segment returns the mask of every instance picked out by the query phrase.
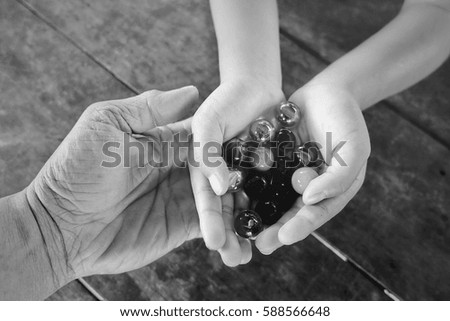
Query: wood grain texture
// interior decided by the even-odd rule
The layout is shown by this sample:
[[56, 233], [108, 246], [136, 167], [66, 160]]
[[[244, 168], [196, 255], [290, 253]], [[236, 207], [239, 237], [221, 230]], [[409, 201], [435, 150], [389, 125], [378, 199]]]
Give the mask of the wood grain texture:
[[[366, 116], [372, 139], [372, 152], [366, 184], [358, 195], [345, 211], [322, 229], [321, 233], [364, 266], [368, 270], [406, 299], [450, 299], [449, 279], [449, 253], [444, 244], [449, 244], [449, 234], [444, 232], [449, 228], [449, 206], [448, 150], [382, 104], [377, 108], [367, 111]], [[39, 11], [109, 67], [122, 79], [141, 91], [153, 85], [172, 86], [183, 84], [188, 80], [198, 86], [204, 98], [217, 83], [216, 49], [207, 4], [202, 2], [147, 1], [138, 1], [125, 5], [118, 2], [98, 2], [86, 4], [79, 2], [46, 0], [42, 1], [30, 1]], [[325, 67], [324, 63], [282, 37], [284, 84], [287, 93], [291, 92]], [[424, 108], [420, 97], [412, 94], [412, 101], [400, 100], [398, 105], [406, 111], [412, 105]], [[441, 104], [437, 109], [429, 109], [426, 117], [443, 118], [447, 117]], [[445, 93], [437, 93], [425, 88], [426, 96], [435, 99], [445, 99]], [[386, 18], [373, 17], [374, 21], [371, 32], [376, 31], [377, 26], [385, 22]], [[328, 43], [311, 34], [311, 41], [322, 42], [325, 50]], [[392, 6], [383, 1], [385, 10], [389, 14], [393, 14]], [[422, 117], [424, 113], [417, 111], [407, 115], [413, 117], [415, 113]], [[308, 5], [322, 7], [317, 2], [309, 1]], [[429, 126], [447, 126], [439, 122]], [[344, 12], [335, 9], [337, 13], [345, 16]], [[295, 247], [286, 251], [295, 251]], [[348, 1], [335, 5], [340, 6]]]
[[[389, 299], [380, 289], [372, 285], [368, 280], [341, 261], [313, 238], [308, 238], [302, 245], [280, 250], [270, 257], [261, 255], [254, 248], [254, 256], [250, 264], [235, 268], [229, 268], [223, 265], [218, 254], [207, 250], [201, 240], [192, 241], [152, 264], [141, 269], [127, 273], [131, 279], [126, 282], [116, 282], [117, 276], [95, 276], [88, 279], [108, 300], [139, 300], [143, 299], [184, 300], [372, 300], [385, 300]], [[132, 290], [139, 288], [139, 292]]]
[[46, 299], [48, 301], [95, 301], [97, 300], [82, 284], [77, 281], [73, 281], [62, 288]]
[[[329, 0], [318, 1], [312, 0], [283, 0], [278, 2], [280, 13], [280, 24], [283, 29], [296, 38], [330, 62], [335, 60], [361, 43], [375, 33], [396, 16], [400, 9], [403, 1], [399, 0], [360, 1], [356, 0], [337, 1]], [[388, 99], [395, 107], [395, 110], [428, 132], [448, 147], [450, 147], [450, 111], [448, 107], [450, 103], [450, 61], [448, 61], [429, 77], [407, 90]]]
[[[0, 2], [0, 59], [1, 63], [0, 84], [2, 90], [0, 152], [2, 163], [0, 196], [8, 195], [26, 186], [67, 133], [88, 104], [94, 101], [128, 96], [132, 94], [128, 88], [52, 28], [16, 2]], [[281, 250], [271, 258], [255, 254], [254, 261], [246, 267], [231, 269], [224, 266], [217, 254], [207, 250], [201, 240], [192, 241], [153, 264], [142, 269], [125, 274], [110, 276], [93, 276], [86, 280], [109, 300], [221, 300], [260, 300], [353, 299], [358, 300], [387, 299], [383, 292], [312, 238], [301, 244]], [[177, 21], [172, 37], [168, 38], [165, 33], [170, 24], [152, 29], [159, 40], [149, 44], [145, 41], [149, 28], [134, 26], [136, 34], [131, 32], [134, 21], [147, 21], [148, 12], [141, 10], [158, 2], [139, 2], [135, 7], [129, 2], [110, 2], [103, 10], [92, 8], [90, 3], [78, 2], [54, 3], [54, 10], [68, 9], [67, 15], [73, 17], [74, 21], [65, 18], [61, 11], [56, 14], [66, 26], [74, 22], [85, 26], [84, 17], [95, 24], [87, 26], [87, 33], [97, 39], [90, 44], [81, 41], [82, 48], [97, 45], [95, 56], [109, 66], [121, 66], [112, 72], [141, 90], [154, 87], [171, 88], [189, 83], [196, 83], [204, 95], [213, 89], [218, 80], [216, 52], [206, 4], [198, 2], [191, 8], [180, 7], [171, 20]], [[188, 35], [179, 27], [192, 20], [192, 16], [204, 16], [204, 22], [195, 22], [198, 34]], [[161, 1], [158, 14], [162, 16], [169, 11]], [[117, 40], [111, 39], [121, 26], [125, 32]], [[62, 299], [69, 296], [61, 292], [51, 298]], [[156, 66], [159, 56], [165, 64]], [[71, 4], [85, 6], [81, 8], [70, 8]], [[102, 23], [110, 24], [109, 28], [98, 26]], [[123, 49], [130, 51], [123, 57]], [[135, 40], [136, 46], [127, 46]], [[112, 33], [105, 37], [107, 29]], [[39, 5], [50, 5], [48, 1]], [[200, 32], [207, 33], [205, 39]]]

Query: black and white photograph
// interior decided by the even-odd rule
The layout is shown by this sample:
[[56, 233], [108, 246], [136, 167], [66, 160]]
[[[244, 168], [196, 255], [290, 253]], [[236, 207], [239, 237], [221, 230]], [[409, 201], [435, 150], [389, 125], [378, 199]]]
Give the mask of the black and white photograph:
[[[0, 2], [0, 301], [56, 301], [122, 301], [193, 302], [202, 312], [178, 315], [162, 307], [144, 312], [120, 309], [120, 316], [180, 317], [288, 317], [333, 318], [333, 302], [396, 301], [450, 301], [450, 61], [450, 0], [5, 0]], [[198, 301], [234, 302], [217, 315]], [[251, 309], [240, 308], [248, 301]]]

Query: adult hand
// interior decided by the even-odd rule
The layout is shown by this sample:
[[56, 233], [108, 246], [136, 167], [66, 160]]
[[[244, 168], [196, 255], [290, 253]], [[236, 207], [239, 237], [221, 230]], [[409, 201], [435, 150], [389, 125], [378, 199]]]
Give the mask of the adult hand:
[[[188, 113], [198, 99], [197, 88], [185, 87], [173, 91], [163, 92], [153, 90], [128, 99], [109, 101], [94, 104], [86, 110], [74, 127], [27, 189], [27, 198], [40, 225], [57, 277], [62, 281], [93, 274], [119, 273], [138, 268], [150, 263], [186, 241], [201, 236], [187, 168], [177, 168], [173, 151], [180, 147], [177, 133], [186, 138], [190, 129], [190, 119], [174, 123]], [[53, 254], [58, 250], [65, 252], [65, 257], [58, 256]], [[187, 149], [180, 152], [180, 159], [185, 160]], [[164, 161], [168, 164], [152, 166], [156, 162]], [[171, 148], [162, 142], [173, 142]]]
[[224, 263], [229, 266], [234, 266], [247, 263], [251, 258], [251, 245], [249, 240], [238, 239], [233, 230], [233, 213], [237, 208], [246, 206], [245, 201], [237, 199], [227, 192], [229, 181], [227, 165], [220, 154], [208, 158], [209, 167], [205, 159], [208, 143], [221, 148], [222, 143], [234, 137], [247, 128], [251, 122], [284, 99], [282, 91], [274, 85], [251, 78], [224, 82], [207, 98], [194, 115], [192, 123], [192, 128], [194, 141], [200, 145], [194, 149], [195, 159], [200, 166], [190, 168], [192, 185], [200, 221], [201, 231], [207, 247], [213, 250], [219, 250]]
[[322, 154], [325, 159], [326, 165], [320, 176], [312, 180], [294, 206], [274, 225], [263, 231], [256, 240], [256, 246], [263, 254], [269, 254], [283, 245], [288, 245], [302, 240], [341, 211], [360, 189], [364, 180], [367, 160], [370, 153], [370, 142], [367, 128], [360, 107], [350, 94], [342, 89], [324, 85], [306, 85], [295, 92], [289, 100], [301, 107], [303, 115], [302, 120], [298, 128], [300, 137], [303, 142], [311, 141], [320, 144]]

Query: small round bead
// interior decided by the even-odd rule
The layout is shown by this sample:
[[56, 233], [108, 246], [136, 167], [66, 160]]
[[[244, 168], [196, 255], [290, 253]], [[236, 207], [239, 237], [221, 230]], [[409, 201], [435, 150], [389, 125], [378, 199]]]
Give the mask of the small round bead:
[[293, 145], [297, 145], [297, 140], [296, 136], [292, 130], [285, 128], [283, 128], [279, 130], [276, 135], [276, 139], [277, 143], [290, 142], [292, 142]]
[[297, 149], [296, 153], [301, 162], [304, 166], [313, 167], [319, 167], [324, 164], [324, 160], [322, 155], [320, 151], [320, 145], [317, 144], [313, 142], [306, 142], [305, 144], [297, 148]]
[[289, 102], [282, 102], [278, 108], [277, 115], [277, 119], [280, 124], [285, 127], [292, 127], [299, 123], [300, 117], [300, 110], [298, 106], [297, 107], [294, 103], [287, 101]]
[[258, 119], [251, 124], [249, 130], [250, 137], [254, 140], [259, 143], [266, 143], [274, 139], [275, 133], [275, 128], [273, 124], [267, 120], [263, 119]]
[[234, 138], [224, 144], [223, 152], [223, 156], [229, 167], [230, 166], [235, 165], [239, 165], [242, 160], [243, 156], [243, 149], [244, 143], [241, 139]]
[[229, 168], [229, 180], [228, 191], [233, 192], [240, 190], [243, 186], [245, 182], [245, 172], [239, 169], [235, 168]]
[[254, 239], [263, 229], [263, 225], [261, 217], [254, 211], [250, 210], [243, 210], [235, 217], [234, 224], [234, 228], [237, 235], [246, 238]]
[[317, 172], [313, 169], [309, 167], [303, 167], [298, 169], [297, 169], [292, 176], [291, 182], [294, 189], [297, 193], [302, 194], [305, 190], [308, 185], [314, 178], [318, 177], [318, 176]]
[[253, 160], [252, 164], [255, 169], [259, 171], [268, 171], [272, 166], [274, 162], [274, 158], [271, 149], [261, 146], [260, 146], [253, 151], [251, 156]]
[[263, 194], [269, 185], [268, 181], [264, 176], [256, 175], [248, 179], [244, 185], [244, 190], [247, 195], [252, 199], [259, 199]]
[[266, 201], [259, 201], [255, 207], [255, 210], [261, 218], [264, 225], [269, 225], [269, 226], [274, 224], [281, 218], [282, 214], [279, 210], [277, 205], [274, 201], [270, 200]]

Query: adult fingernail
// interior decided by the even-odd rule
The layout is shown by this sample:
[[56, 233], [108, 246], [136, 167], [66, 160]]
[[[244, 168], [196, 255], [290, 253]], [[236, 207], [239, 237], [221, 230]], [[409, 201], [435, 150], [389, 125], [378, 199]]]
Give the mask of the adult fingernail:
[[308, 205], [315, 204], [321, 201], [326, 198], [326, 197], [325, 193], [321, 192], [312, 195], [306, 198], [303, 198], [303, 202]]
[[212, 188], [216, 195], [220, 196], [224, 194], [225, 192], [223, 188], [219, 178], [216, 174], [212, 174], [209, 180], [211, 187]]

